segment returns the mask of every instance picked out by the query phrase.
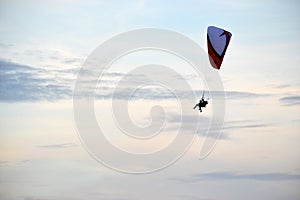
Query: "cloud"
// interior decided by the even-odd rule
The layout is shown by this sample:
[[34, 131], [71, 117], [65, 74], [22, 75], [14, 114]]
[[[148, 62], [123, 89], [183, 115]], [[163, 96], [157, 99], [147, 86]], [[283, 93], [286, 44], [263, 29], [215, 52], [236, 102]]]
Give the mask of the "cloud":
[[[65, 197], [65, 198], [60, 196], [55, 198], [54, 197], [50, 198], [46, 198], [45, 196], [45, 198], [29, 196], [27, 196], [22, 199], [24, 200], [58, 200], [56, 199], [65, 200], [86, 200], [91, 198], [87, 197]], [[134, 198], [121, 197], [113, 196], [109, 197], [101, 196], [97, 196], [96, 199], [107, 200], [133, 200]]]
[[211, 120], [207, 117], [205, 116], [191, 115], [193, 114], [182, 116], [180, 115], [175, 113], [171, 113], [169, 116], [168, 122], [169, 121], [171, 123], [190, 123], [194, 121], [195, 117], [198, 118], [199, 116], [199, 121], [205, 121], [205, 123], [209, 122]]
[[246, 99], [251, 98], [257, 98], [269, 96], [269, 94], [254, 93], [250, 92], [236, 91], [226, 91], [225, 94], [226, 94], [226, 98], [229, 99], [239, 99], [248, 98]]
[[296, 95], [290, 95], [292, 96], [288, 96], [280, 98], [279, 101], [283, 103], [284, 106], [295, 106], [300, 105], [300, 96]]
[[0, 161], [0, 167], [3, 166], [10, 166], [23, 165], [31, 162], [31, 160], [27, 159], [22, 159], [24, 160], [14, 161]]
[[[71, 84], [68, 80], [63, 78], [63, 72], [51, 71], [44, 69], [36, 68], [28, 66], [10, 62], [0, 60], [0, 101], [8, 102], [27, 101], [37, 101], [42, 100], [53, 101], [58, 99], [62, 99], [69, 98], [72, 94]], [[57, 76], [59, 72], [62, 77]]]
[[0, 161], [0, 166], [8, 164], [10, 162], [3, 160]]
[[209, 173], [205, 173], [196, 175], [196, 178], [202, 180], [243, 180], [248, 179], [246, 180], [266, 181], [276, 181], [295, 180], [300, 180], [300, 176], [299, 174], [279, 173], [248, 173], [250, 174], [244, 173], [224, 172], [211, 172]]
[[276, 89], [280, 89], [287, 88], [293, 86], [290, 84], [268, 84], [267, 87], [270, 87]]
[[[236, 130], [249, 129], [253, 129], [264, 128], [272, 126], [271, 124], [258, 122], [259, 121], [249, 120], [236, 120], [234, 121], [225, 121], [222, 128], [222, 134], [220, 139], [230, 139], [232, 134], [231, 135], [232, 131]], [[213, 135], [212, 133], [212, 135], [211, 138]]]
[[57, 197], [53, 196], [50, 198], [42, 197], [26, 196], [22, 198], [25, 200], [54, 200], [58, 199], [65, 200], [83, 200], [92, 199], [111, 200], [133, 200], [138, 199], [130, 195], [126, 194], [107, 193], [99, 192], [92, 192], [94, 193], [89, 193], [84, 196], [83, 195], [79, 195], [75, 197], [75, 194], [72, 198], [72, 196], [67, 197], [61, 196], [61, 195]]
[[82, 59], [78, 58], [67, 58], [61, 61], [64, 62], [66, 64], [77, 64], [82, 62]]
[[[71, 99], [73, 94], [73, 89], [77, 73], [79, 68], [62, 69], [56, 68], [52, 69], [46, 68], [38, 68], [2, 60], [0, 60], [0, 101], [5, 102], [36, 101], [53, 101], [65, 99]], [[111, 72], [105, 73], [101, 82], [101, 87], [95, 90], [92, 80], [88, 78], [90, 73], [94, 77], [94, 73], [85, 71], [87, 79], [85, 83], [88, 91], [95, 91], [95, 95], [97, 99], [111, 99], [111, 98], [124, 100], [128, 99], [129, 95], [133, 91], [132, 87], [143, 80], [145, 75], [141, 74], [137, 74], [129, 76], [122, 72]], [[139, 88], [130, 96], [131, 100], [145, 99], [152, 100], [176, 99], [177, 97], [169, 90], [154, 85], [152, 86]], [[268, 94], [262, 94], [238, 91], [226, 91], [226, 99], [254, 98], [263, 97]], [[182, 90], [177, 87], [176, 94], [182, 98], [191, 99], [195, 94], [199, 97], [202, 96], [203, 90], [189, 91]], [[119, 80], [122, 76], [127, 75], [128, 81], [125, 85], [121, 85], [117, 91], [115, 91]], [[208, 98], [210, 95], [217, 96], [224, 93], [220, 91], [204, 91]], [[70, 60], [66, 62], [76, 62], [76, 60]], [[287, 101], [284, 98], [283, 101]], [[82, 94], [83, 97], [86, 96]]]
[[175, 125], [168, 129], [169, 130], [177, 130], [179, 124], [183, 123], [182, 124], [181, 129], [183, 132], [190, 133], [194, 134], [195, 129], [192, 123], [192, 121], [193, 123], [195, 118], [199, 117], [198, 128], [197, 134], [201, 136], [209, 137], [224, 140], [230, 139], [230, 135], [231, 131], [235, 130], [248, 129], [264, 128], [272, 126], [272, 124], [264, 123], [259, 122], [254, 120], [242, 120], [228, 121], [224, 121], [224, 123], [221, 130], [220, 131], [217, 127], [219, 127], [218, 124], [213, 124], [213, 122], [210, 126], [210, 132], [207, 132], [210, 122], [211, 119], [209, 117], [205, 116], [189, 115], [184, 117], [185, 121], [181, 121], [181, 116], [174, 113], [172, 115], [172, 113], [168, 115], [168, 122], [173, 124]]
[[[169, 99], [176, 99], [176, 96], [172, 93], [171, 92], [161, 88], [157, 87], [152, 87], [150, 88], [142, 88], [133, 94], [132, 94], [131, 99], [137, 100], [138, 99], [160, 100]], [[113, 93], [113, 88], [111, 88], [110, 93], [103, 93], [103, 92], [100, 87], [100, 93], [98, 93], [97, 97], [100, 98], [112, 98], [112, 97], [116, 99], [128, 99], [128, 95], [132, 92], [132, 88], [128, 87], [124, 87], [116, 93]], [[226, 97], [226, 99], [244, 99], [265, 97], [269, 95], [267, 94], [263, 94], [246, 92], [238, 91], [225, 91]], [[201, 97], [203, 92], [202, 90], [190, 91], [177, 90], [176, 95], [185, 98], [193, 98], [195, 93], [196, 97]], [[213, 96], [218, 96], [222, 95], [223, 92], [219, 91], [205, 91], [206, 95], [207, 94], [209, 93], [215, 95]], [[206, 97], [209, 98], [208, 94]]]
[[[206, 133], [206, 131], [210, 123], [210, 118], [206, 116], [198, 116], [198, 110], [197, 113], [194, 115], [190, 114], [190, 115], [181, 115], [173, 113], [169, 113], [167, 117], [167, 121], [171, 124], [169, 128], [166, 130], [170, 131], [174, 131], [178, 130], [178, 127], [180, 127], [180, 129], [183, 133], [194, 134], [196, 130], [198, 132], [195, 134], [203, 135], [203, 137]], [[198, 129], [195, 127], [195, 123], [198, 123]], [[207, 136], [209, 137], [213, 135], [214, 134], [208, 134]], [[196, 118], [196, 122], [195, 120]]]
[[[253, 98], [259, 98], [269, 96], [269, 94], [261, 93], [257, 93], [241, 91], [224, 91], [226, 99], [241, 99], [248, 98], [246, 99]], [[210, 98], [211, 96], [215, 96], [217, 97], [223, 94], [223, 91], [216, 91], [200, 90], [196, 90], [194, 91], [193, 91], [186, 93], [186, 91], [181, 91], [184, 92], [185, 92], [185, 96], [188, 98], [191, 98], [193, 94], [193, 92], [197, 95], [195, 96], [201, 97], [204, 92], [206, 98]]]
[[58, 199], [63, 200], [85, 200], [85, 198], [80, 198], [76, 197], [70, 198], [60, 198], [62, 197], [54, 198], [50, 198], [42, 197], [44, 198], [31, 196], [26, 196], [22, 198], [24, 199], [22, 200], [54, 200]]
[[190, 195], [178, 194], [174, 194], [176, 195], [170, 195], [171, 199], [175, 199], [173, 198], [177, 199], [192, 200], [215, 200], [211, 198], [203, 198]]
[[28, 159], [25, 159], [20, 161], [16, 164], [22, 164], [20, 165], [25, 164], [26, 164], [32, 161]]
[[77, 144], [73, 143], [60, 143], [62, 144], [58, 144], [44, 145], [39, 145], [36, 147], [43, 148], [56, 149], [67, 148], [79, 146]]
[[250, 120], [238, 120], [234, 121], [229, 121], [225, 122], [224, 127], [223, 125], [223, 130], [227, 130], [242, 129], [258, 128], [262, 128], [271, 126], [270, 124], [264, 123], [260, 123], [256, 121]]
[[30, 47], [29, 47], [23, 51], [22, 54], [28, 57], [34, 57], [38, 59], [41, 62], [47, 61], [58, 62], [70, 65], [70, 64], [75, 65], [81, 65], [83, 61], [83, 59], [79, 57], [77, 57], [71, 53], [67, 51], [55, 48], [51, 48], [46, 50], [44, 49], [33, 49]]
[[30, 196], [26, 196], [28, 197], [24, 197], [24, 200], [45, 200], [47, 199], [43, 199]]
[[195, 174], [188, 178], [174, 178], [170, 179], [170, 180], [182, 182], [189, 182], [208, 181], [212, 181], [216, 180], [217, 181], [238, 180], [245, 180], [266, 181], [294, 181], [292, 180], [299, 181], [300, 179], [300, 174], [280, 173], [247, 173], [227, 172], [209, 172], [207, 173]]
[[0, 48], [5, 48], [5, 49], [15, 46], [13, 44], [9, 44], [3, 43], [0, 42]]

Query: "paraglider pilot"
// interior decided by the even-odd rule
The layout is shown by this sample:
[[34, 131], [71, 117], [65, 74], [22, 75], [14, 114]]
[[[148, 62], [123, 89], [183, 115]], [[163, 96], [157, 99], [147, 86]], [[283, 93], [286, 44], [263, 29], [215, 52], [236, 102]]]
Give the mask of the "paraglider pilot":
[[203, 96], [199, 101], [199, 103], [195, 105], [193, 109], [194, 109], [198, 106], [199, 107], [199, 111], [202, 112], [202, 109], [200, 108], [207, 107], [205, 106], [209, 103], [208, 102], [206, 99], [205, 101]]

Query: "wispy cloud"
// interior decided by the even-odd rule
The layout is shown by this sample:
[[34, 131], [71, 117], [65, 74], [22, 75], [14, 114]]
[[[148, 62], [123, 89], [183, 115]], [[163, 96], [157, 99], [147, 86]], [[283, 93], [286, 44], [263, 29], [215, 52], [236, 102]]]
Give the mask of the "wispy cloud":
[[63, 50], [59, 48], [45, 48], [47, 47], [41, 48], [37, 48], [33, 49], [29, 47], [25, 47], [25, 48], [22, 53], [22, 55], [24, 55], [28, 57], [32, 57], [41, 62], [44, 63], [44, 62], [49, 63], [54, 63], [59, 64], [57, 63], [72, 65], [79, 66], [82, 64], [83, 60], [83, 59], [77, 56], [66, 50]]
[[235, 131], [235, 133], [241, 133], [240, 130], [249, 129], [255, 129], [271, 127], [273, 125], [268, 123], [263, 123], [253, 120], [236, 120], [234, 121], [225, 121], [222, 128], [222, 137], [219, 139], [231, 139], [231, 136], [233, 136], [232, 131]]
[[[39, 68], [6, 61], [0, 59], [0, 79], [1, 83], [0, 88], [0, 101], [7, 102], [32, 101], [53, 101], [72, 98], [74, 85], [78, 68], [62, 69], [56, 69]], [[125, 73], [119, 72], [109, 72], [104, 74], [101, 87], [96, 89], [95, 93], [96, 99], [108, 99], [112, 98], [117, 99], [127, 99], [132, 92], [132, 84], [144, 78], [145, 75], [141, 74], [137, 74], [133, 76], [129, 76], [128, 81], [116, 91], [115, 90], [119, 79], [125, 75]], [[177, 97], [171, 92], [163, 88], [153, 85], [155, 86], [140, 88], [137, 90], [130, 96], [131, 100], [143, 99], [154, 100], [176, 99]], [[226, 91], [226, 98], [230, 99], [251, 98], [257, 98], [266, 96], [268, 94], [262, 94], [239, 91]], [[191, 98], [195, 95], [201, 97], [203, 92], [202, 90], [188, 91], [177, 89], [176, 94], [182, 98]], [[215, 96], [222, 95], [223, 91], [205, 91], [205, 94]], [[92, 80], [87, 79], [85, 85], [94, 91], [94, 86], [91, 81]], [[69, 60], [66, 62], [76, 62], [76, 60]], [[83, 72], [88, 74], [92, 72]], [[283, 101], [287, 101], [284, 98]]]
[[291, 180], [299, 181], [300, 179], [300, 174], [282, 173], [275, 173], [277, 172], [271, 173], [248, 173], [228, 172], [224, 171], [222, 172], [211, 172], [198, 174], [194, 174], [187, 178], [171, 178], [170, 180], [181, 182], [189, 182], [208, 181], [212, 181], [216, 180], [217, 181], [238, 180], [245, 180], [266, 181], [293, 181]]
[[73, 143], [60, 143], [62, 144], [58, 144], [44, 145], [38, 145], [37, 147], [41, 148], [56, 149], [67, 148], [79, 146], [77, 144]]
[[8, 161], [2, 160], [0, 162], [0, 166], [8, 164]]
[[258, 122], [257, 121], [249, 120], [238, 120], [234, 121], [229, 121], [225, 122], [224, 127], [223, 125], [223, 130], [227, 130], [240, 129], [246, 129], [259, 128], [263, 128], [271, 126], [271, 124]]
[[268, 84], [267, 87], [278, 89], [280, 89], [287, 88], [291, 86], [291, 84]]
[[4, 49], [15, 46], [13, 44], [1, 43], [0, 41], [0, 48], [4, 48]]
[[211, 173], [206, 173], [195, 175], [196, 179], [201, 180], [244, 180], [242, 179], [261, 181], [276, 181], [295, 180], [300, 180], [300, 176], [299, 174], [281, 173], [244, 173], [226, 172], [209, 172]]
[[84, 200], [96, 198], [96, 199], [107, 200], [133, 200], [136, 198], [123, 197], [119, 197], [115, 195], [116, 196], [111, 195], [110, 197], [108, 196], [102, 196], [100, 195], [96, 197], [64, 197], [59, 196], [55, 197], [48, 198], [50, 197], [41, 197], [27, 196], [22, 199], [25, 200], [58, 200], [56, 199], [65, 200]]
[[[175, 125], [173, 126], [175, 127], [171, 126], [170, 130], [177, 130], [178, 124], [182, 123], [181, 130], [188, 133], [194, 133], [195, 129], [192, 123], [196, 123], [194, 119], [199, 117], [198, 128], [197, 134], [201, 136], [203, 136], [221, 139], [221, 140], [225, 140], [230, 139], [230, 135], [232, 131], [236, 130], [249, 129], [254, 129], [265, 128], [273, 126], [272, 124], [259, 122], [260, 121], [250, 120], [243, 120], [225, 121], [223, 125], [221, 130], [217, 129], [217, 124], [213, 124], [213, 122], [210, 126], [210, 132], [207, 133], [208, 127], [211, 122], [209, 117], [205, 116], [190, 115], [184, 117], [185, 121], [182, 121], [182, 117], [179, 115], [174, 114], [170, 113], [168, 117], [168, 122]], [[220, 135], [220, 131], [223, 133]]]
[[[150, 99], [154, 100], [165, 99], [176, 99], [175, 95], [163, 89], [159, 88], [144, 88], [139, 90], [139, 93], [133, 94], [131, 98], [134, 99]], [[246, 92], [238, 91], [225, 91], [226, 97], [228, 99], [239, 99], [248, 98], [246, 99], [253, 98], [257, 98], [269, 96], [269, 94], [263, 94]], [[124, 99], [128, 98], [128, 93], [133, 90], [130, 88], [124, 88], [124, 89], [114, 94], [110, 93], [105, 95], [105, 97], [103, 94], [99, 93], [97, 97], [100, 98], [111, 98], [112, 96], [117, 99]], [[202, 95], [203, 91], [201, 90], [197, 90], [195, 91], [177, 91], [176, 95], [186, 98], [190, 98], [194, 97], [194, 94], [200, 98]], [[223, 92], [219, 91], [206, 91], [205, 94], [209, 93], [215, 95], [215, 96], [222, 95]]]
[[226, 91], [226, 98], [231, 99], [237, 99], [248, 98], [246, 99], [251, 98], [256, 98], [269, 96], [269, 94], [261, 93], [246, 92], [240, 91]]
[[173, 195], [169, 195], [171, 198], [172, 199], [192, 200], [213, 200], [215, 199], [209, 198], [203, 198], [190, 195], [179, 194], [175, 194]]
[[[26, 196], [22, 198], [24, 199], [22, 200], [54, 200], [58, 199], [56, 198], [50, 197], [52, 198], [46, 197], [38, 197], [30, 196]], [[85, 200], [85, 198], [80, 198], [76, 197], [70, 198], [63, 198], [59, 197], [59, 199], [64, 200]]]
[[67, 72], [64, 71], [60, 72], [53, 70], [51, 71], [47, 70], [14, 63], [0, 60], [0, 79], [1, 83], [0, 88], [0, 101], [10, 102], [25, 101], [33, 101], [44, 100], [53, 101], [59, 99], [64, 99], [69, 97], [72, 95], [72, 91], [71, 87], [72, 83], [67, 78], [63, 77]]
[[12, 166], [23, 165], [31, 162], [31, 160], [27, 159], [22, 159], [24, 160], [14, 161], [0, 161], [0, 166]]
[[279, 99], [280, 102], [282, 102], [284, 106], [293, 106], [300, 105], [300, 96], [296, 95], [289, 95], [291, 96], [286, 96]]
[[20, 161], [16, 164], [22, 164], [20, 165], [25, 164], [26, 164], [30, 162], [32, 160], [26, 159]]

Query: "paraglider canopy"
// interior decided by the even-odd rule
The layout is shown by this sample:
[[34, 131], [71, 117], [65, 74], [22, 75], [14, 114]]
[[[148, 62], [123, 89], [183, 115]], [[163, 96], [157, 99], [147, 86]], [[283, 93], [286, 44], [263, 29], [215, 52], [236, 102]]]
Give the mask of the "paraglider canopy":
[[211, 26], [209, 26], [207, 30], [207, 42], [209, 59], [212, 66], [217, 69], [220, 69], [223, 59], [231, 38], [232, 34], [229, 32], [223, 29], [217, 27]]

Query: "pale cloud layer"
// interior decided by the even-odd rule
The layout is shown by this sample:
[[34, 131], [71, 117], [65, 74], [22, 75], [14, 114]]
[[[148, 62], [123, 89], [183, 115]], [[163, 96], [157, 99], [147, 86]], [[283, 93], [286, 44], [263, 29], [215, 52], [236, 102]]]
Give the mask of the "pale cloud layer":
[[[0, 60], [1, 82], [0, 92], [1, 90], [0, 101], [7, 102], [34, 101], [53, 101], [67, 99], [71, 99], [73, 94], [73, 89], [75, 82], [78, 68], [64, 69], [56, 69], [38, 68], [12, 62]], [[105, 98], [112, 98], [114, 88], [117, 82], [116, 77], [118, 78], [123, 76], [126, 74], [119, 72], [110, 72], [105, 74], [105, 76], [102, 81], [105, 85], [96, 90], [96, 98], [102, 99]], [[156, 99], [154, 100], [175, 98], [173, 94], [159, 88], [155, 88], [141, 88], [136, 95], [132, 95], [132, 99]], [[268, 94], [260, 94], [251, 92], [239, 91], [226, 91], [226, 95], [227, 99], [256, 98], [268, 96]], [[185, 98], [191, 98], [194, 92], [199, 98], [203, 92], [207, 94], [217, 95], [222, 94], [218, 91], [208, 91], [196, 90], [194, 91], [181, 91], [181, 96], [185, 96]], [[113, 98], [118, 99], [122, 99], [127, 98], [128, 94], [131, 90], [129, 82], [127, 89], [126, 85], [120, 92], [114, 94]], [[142, 73], [139, 77], [135, 76], [131, 78], [133, 82], [137, 79], [142, 79], [144, 75]], [[91, 83], [88, 87], [92, 87]]]

